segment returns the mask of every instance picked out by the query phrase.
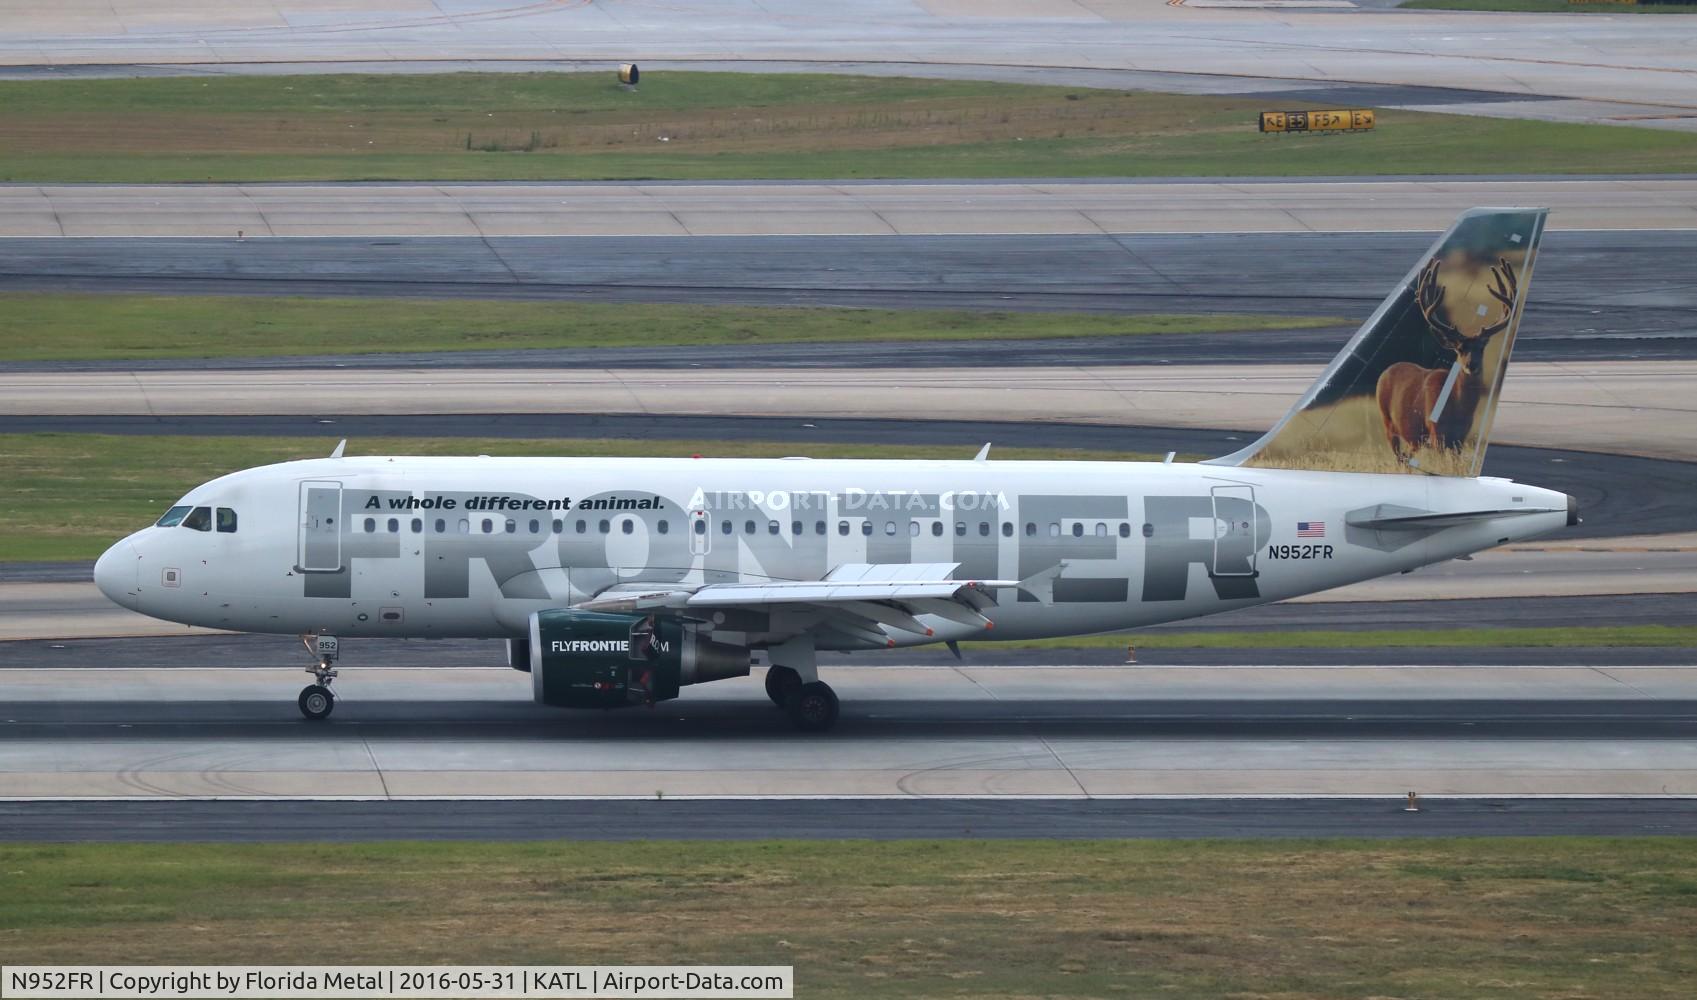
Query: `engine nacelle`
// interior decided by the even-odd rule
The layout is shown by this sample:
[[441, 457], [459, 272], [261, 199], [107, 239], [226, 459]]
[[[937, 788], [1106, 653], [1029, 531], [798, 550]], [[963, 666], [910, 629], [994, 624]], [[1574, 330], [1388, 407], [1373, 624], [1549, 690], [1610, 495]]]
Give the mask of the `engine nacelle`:
[[751, 659], [749, 648], [709, 640], [698, 626], [671, 618], [562, 609], [532, 613], [529, 623], [528, 654], [535, 701], [553, 706], [575, 708], [616, 708], [677, 698], [680, 686], [749, 675]]

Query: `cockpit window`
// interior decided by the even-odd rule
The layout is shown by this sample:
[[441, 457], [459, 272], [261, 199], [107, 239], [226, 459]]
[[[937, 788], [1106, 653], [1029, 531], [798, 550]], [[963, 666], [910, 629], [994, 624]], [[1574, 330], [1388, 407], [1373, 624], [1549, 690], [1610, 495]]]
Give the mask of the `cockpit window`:
[[183, 519], [181, 526], [199, 531], [210, 531], [212, 526], [212, 513], [210, 507], [195, 507], [189, 515]]
[[173, 506], [156, 522], [156, 526], [163, 527], [176, 527], [189, 512], [192, 508], [185, 506]]
[[233, 509], [220, 507], [216, 509], [216, 531], [223, 533], [235, 533], [237, 529], [237, 514]]

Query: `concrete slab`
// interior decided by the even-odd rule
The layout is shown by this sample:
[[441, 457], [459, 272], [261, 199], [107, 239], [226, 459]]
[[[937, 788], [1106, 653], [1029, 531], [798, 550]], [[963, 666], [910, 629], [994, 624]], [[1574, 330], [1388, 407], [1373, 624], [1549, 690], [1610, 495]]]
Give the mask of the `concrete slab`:
[[0, 187], [0, 235], [24, 235], [6, 228], [11, 217], [64, 219], [67, 235], [179, 235], [246, 231], [251, 235], [330, 236], [510, 234], [531, 235], [737, 235], [904, 234], [908, 235], [1160, 233], [1440, 231], [1467, 207], [1489, 204], [1532, 204], [1552, 207], [1551, 229], [1697, 229], [1697, 179], [1467, 179], [1270, 182], [1057, 182], [784, 184], [755, 182], [718, 184], [504, 184], [433, 186], [410, 184], [288, 185], [104, 185]]

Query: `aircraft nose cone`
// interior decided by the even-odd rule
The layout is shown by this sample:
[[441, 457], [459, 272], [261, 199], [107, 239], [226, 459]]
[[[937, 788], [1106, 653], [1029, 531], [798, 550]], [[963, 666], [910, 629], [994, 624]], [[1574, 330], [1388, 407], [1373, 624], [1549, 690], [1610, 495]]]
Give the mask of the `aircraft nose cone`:
[[136, 601], [138, 588], [139, 556], [131, 542], [127, 538], [112, 546], [97, 559], [93, 571], [93, 578], [98, 588], [107, 598], [124, 607], [133, 607]]

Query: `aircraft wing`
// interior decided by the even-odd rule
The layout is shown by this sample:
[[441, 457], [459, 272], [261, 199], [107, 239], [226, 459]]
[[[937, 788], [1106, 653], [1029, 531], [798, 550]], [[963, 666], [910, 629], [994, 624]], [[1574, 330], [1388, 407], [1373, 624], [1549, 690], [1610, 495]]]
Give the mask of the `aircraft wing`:
[[575, 606], [587, 610], [630, 612], [657, 611], [684, 615], [730, 609], [768, 612], [779, 609], [802, 612], [812, 627], [822, 627], [874, 645], [895, 645], [887, 628], [929, 637], [935, 632], [918, 618], [928, 615], [975, 629], [989, 629], [994, 623], [987, 613], [997, 605], [996, 590], [1017, 588], [1046, 603], [1052, 599], [1052, 582], [1065, 564], [1026, 580], [957, 580], [950, 578], [960, 564], [843, 564], [819, 581], [747, 581], [645, 590], [639, 585], [611, 589]]

